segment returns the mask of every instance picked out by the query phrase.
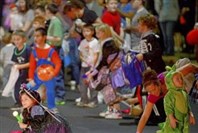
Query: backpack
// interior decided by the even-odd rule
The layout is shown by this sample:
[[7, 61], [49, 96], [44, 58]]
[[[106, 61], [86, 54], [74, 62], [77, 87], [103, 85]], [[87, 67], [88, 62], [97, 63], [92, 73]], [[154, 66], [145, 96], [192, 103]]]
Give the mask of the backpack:
[[145, 67], [143, 61], [140, 62], [136, 57], [136, 53], [131, 51], [127, 53], [127, 54], [123, 56], [122, 61], [122, 68], [124, 72], [125, 77], [127, 78], [130, 83], [130, 87], [133, 88], [137, 86], [137, 85], [141, 85], [142, 83], [142, 73], [145, 69]]

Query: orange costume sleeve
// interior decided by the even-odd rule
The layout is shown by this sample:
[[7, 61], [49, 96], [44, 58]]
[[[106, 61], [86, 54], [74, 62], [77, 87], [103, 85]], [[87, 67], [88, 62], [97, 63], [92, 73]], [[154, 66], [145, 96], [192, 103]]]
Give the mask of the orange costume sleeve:
[[[61, 61], [59, 56], [57, 52], [54, 50], [53, 55], [52, 53], [51, 61], [55, 66], [55, 70], [54, 72], [55, 76], [58, 75], [59, 72], [61, 68]], [[35, 58], [33, 54], [34, 53], [31, 53], [30, 60], [29, 75], [29, 79], [34, 79], [34, 73], [36, 70], [36, 63], [37, 63]], [[51, 48], [46, 49], [42, 49], [35, 47], [37, 48], [35, 48], [38, 59], [41, 58], [47, 58], [50, 50]]]

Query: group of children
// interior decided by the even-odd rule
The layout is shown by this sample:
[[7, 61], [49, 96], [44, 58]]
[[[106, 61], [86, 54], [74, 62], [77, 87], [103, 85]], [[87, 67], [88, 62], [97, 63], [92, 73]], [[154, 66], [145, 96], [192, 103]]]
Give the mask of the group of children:
[[[56, 103], [56, 94], [55, 89], [57, 77], [60, 73], [62, 63], [58, 53], [61, 48], [60, 43], [63, 34], [57, 29], [61, 29], [60, 21], [56, 18], [57, 8], [55, 5], [51, 4], [46, 7], [47, 16], [51, 21], [48, 32], [44, 27], [43, 18], [39, 16], [34, 18], [33, 25], [35, 26], [34, 33], [34, 43], [30, 46], [26, 44], [26, 40], [25, 33], [20, 30], [13, 32], [12, 37], [15, 48], [11, 59], [14, 63], [13, 67], [19, 70], [19, 76], [16, 82], [14, 90], [14, 96], [17, 105], [22, 105], [24, 109], [23, 113], [24, 117], [24, 122], [19, 124], [21, 128], [29, 130], [29, 126], [35, 131], [45, 128], [51, 128], [49, 127], [39, 127], [38, 123], [33, 123], [25, 120], [28, 115], [34, 120], [38, 120], [45, 119], [57, 112]], [[108, 110], [104, 112], [100, 113], [100, 115], [108, 119], [118, 119], [122, 118], [119, 103], [113, 103], [116, 98], [116, 94], [119, 89], [126, 85], [129, 85], [129, 81], [127, 80], [122, 68], [122, 59], [125, 53], [121, 49], [124, 42], [121, 38], [123, 37], [123, 30], [121, 26], [121, 20], [117, 11], [118, 0], [107, 0], [106, 5], [105, 14], [102, 18], [103, 23], [96, 17], [93, 18], [85, 17], [88, 22], [80, 26], [83, 38], [80, 43], [78, 49], [80, 54], [81, 66], [81, 70], [79, 88], [81, 100], [77, 102], [77, 106], [82, 107], [96, 107], [97, 103], [97, 92], [92, 84], [95, 81], [101, 82], [101, 73], [106, 72], [107, 78], [104, 88], [100, 88], [101, 90], [106, 89], [107, 91], [103, 93], [107, 105]], [[188, 132], [188, 126], [187, 122], [189, 114], [190, 123], [194, 124], [195, 120], [189, 106], [187, 95], [184, 89], [184, 85], [181, 73], [177, 72], [174, 68], [166, 73], [165, 82], [168, 91], [166, 95], [162, 89], [161, 91], [161, 83], [156, 75], [166, 71], [165, 68], [165, 64], [162, 59], [162, 50], [160, 49], [159, 38], [153, 31], [156, 28], [157, 22], [156, 18], [149, 13], [138, 18], [138, 30], [141, 35], [138, 53], [135, 58], [139, 61], [145, 61], [146, 67], [154, 70], [144, 72], [143, 79], [143, 85], [148, 94], [148, 101], [145, 107], [137, 128], [137, 133], [141, 133], [148, 120], [150, 120], [156, 124], [162, 122], [166, 122], [161, 126], [162, 130], [158, 132], [172, 132], [172, 130], [179, 132]], [[44, 83], [46, 90], [48, 110], [47, 111], [39, 105], [40, 101], [38, 94], [33, 90], [37, 90]], [[67, 3], [71, 10], [68, 8], [64, 10], [69, 17], [84, 17], [80, 12], [84, 10], [80, 8], [78, 16], [71, 13], [72, 9], [77, 7]], [[26, 83], [26, 89], [31, 89], [20, 92], [21, 84]], [[156, 108], [160, 110], [157, 115], [153, 112], [153, 108]], [[26, 105], [25, 103], [26, 99], [33, 103], [30, 105]], [[35, 116], [34, 108], [40, 110]], [[49, 117], [49, 121], [53, 124], [54, 120]], [[91, 92], [89, 97], [87, 92]], [[182, 99], [182, 102], [178, 100], [178, 98]], [[174, 99], [174, 102], [173, 102], [169, 99]], [[56, 31], [52, 31], [55, 27]], [[89, 23], [94, 23], [94, 26]], [[45, 75], [39, 75], [43, 73]], [[88, 12], [86, 8], [86, 13]]]

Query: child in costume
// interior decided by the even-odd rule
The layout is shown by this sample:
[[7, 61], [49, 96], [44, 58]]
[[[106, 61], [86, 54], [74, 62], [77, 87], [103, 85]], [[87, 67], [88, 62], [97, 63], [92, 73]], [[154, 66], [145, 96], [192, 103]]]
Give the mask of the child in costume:
[[157, 26], [157, 22], [156, 18], [152, 15], [150, 14], [146, 14], [148, 15], [144, 15], [140, 17], [139, 16], [138, 23], [138, 29], [141, 34], [142, 32], [140, 44], [139, 45], [140, 53], [136, 56], [139, 61], [144, 60], [146, 63], [148, 67], [155, 70], [158, 74], [165, 71], [165, 64], [162, 58], [162, 50], [159, 43], [159, 38], [153, 31]]
[[19, 126], [22, 130], [23, 128], [23, 133], [71, 133], [71, 130], [69, 126], [67, 121], [59, 115], [56, 115], [51, 112], [47, 110], [40, 104], [41, 100], [39, 93], [33, 90], [28, 90], [25, 84], [23, 84], [21, 88], [23, 89], [20, 92], [20, 97], [23, 108], [22, 115], [22, 122], [19, 121]]
[[39, 85], [44, 84], [46, 88], [48, 108], [52, 110], [57, 110], [55, 106], [55, 86], [56, 84], [55, 77], [59, 72], [61, 68], [61, 61], [56, 51], [46, 43], [46, 30], [43, 28], [37, 28], [34, 34], [35, 42], [30, 59], [29, 78], [29, 82], [27, 85], [30, 89], [35, 90], [36, 90], [41, 86]]
[[161, 131], [158, 131], [158, 133], [189, 133], [189, 123], [193, 125], [195, 124], [195, 119], [192, 112], [191, 111], [190, 104], [188, 101], [188, 95], [185, 90], [184, 85], [183, 76], [180, 72], [176, 71], [176, 69], [174, 65], [173, 68], [168, 68], [170, 69], [168, 73], [166, 75], [165, 80], [168, 91], [164, 99], [164, 107], [167, 118], [163, 126]]

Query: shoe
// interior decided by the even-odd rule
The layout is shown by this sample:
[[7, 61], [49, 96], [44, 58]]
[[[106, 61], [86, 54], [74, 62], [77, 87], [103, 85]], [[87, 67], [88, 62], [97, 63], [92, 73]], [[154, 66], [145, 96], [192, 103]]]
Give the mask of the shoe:
[[55, 100], [55, 104], [58, 105], [65, 105], [65, 103], [64, 99], [60, 98], [56, 98]]
[[51, 109], [48, 110], [51, 112], [55, 114], [58, 114], [59, 112], [57, 108], [55, 107]]
[[99, 114], [100, 117], [104, 117], [104, 118], [111, 113], [112, 113], [112, 110], [108, 108], [106, 108], [108, 109], [100, 113]]
[[121, 112], [125, 114], [130, 114], [130, 108], [128, 108], [121, 111]]
[[96, 103], [95, 102], [91, 102], [87, 104], [86, 103], [86, 107], [93, 108], [97, 107]]
[[81, 107], [87, 107], [89, 105], [82, 102], [78, 102], [77, 101], [76, 106]]
[[14, 110], [21, 110], [22, 109], [22, 105], [17, 103], [16, 103], [9, 109]]
[[81, 97], [80, 97], [76, 99], [75, 100], [76, 104], [77, 103], [81, 101]]
[[113, 112], [105, 116], [105, 119], [122, 119], [122, 114], [118, 112]]
[[56, 105], [65, 105], [65, 101], [56, 101]]

